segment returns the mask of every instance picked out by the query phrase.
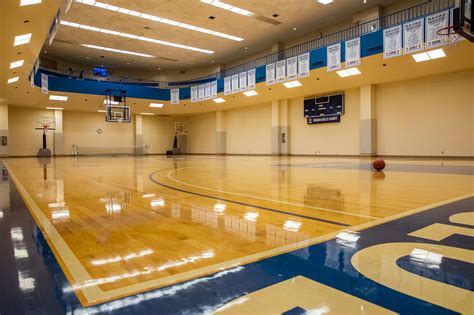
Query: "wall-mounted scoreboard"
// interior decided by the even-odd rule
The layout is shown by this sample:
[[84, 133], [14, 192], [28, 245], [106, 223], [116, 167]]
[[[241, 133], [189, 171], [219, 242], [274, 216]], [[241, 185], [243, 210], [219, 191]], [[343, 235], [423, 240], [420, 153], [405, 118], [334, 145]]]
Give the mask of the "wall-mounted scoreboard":
[[340, 122], [340, 116], [344, 114], [344, 93], [331, 95], [318, 97], [304, 100], [304, 117], [307, 118], [307, 124], [314, 124], [334, 122]]

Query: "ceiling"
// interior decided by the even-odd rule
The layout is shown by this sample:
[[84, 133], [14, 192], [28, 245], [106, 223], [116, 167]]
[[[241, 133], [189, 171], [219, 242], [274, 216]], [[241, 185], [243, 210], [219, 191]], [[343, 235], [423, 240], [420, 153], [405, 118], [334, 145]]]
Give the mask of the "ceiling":
[[[214, 51], [214, 55], [96, 32], [61, 25], [52, 45], [44, 44], [42, 55], [68, 61], [76, 64], [91, 65], [103, 65], [110, 68], [127, 68], [136, 70], [181, 69], [199, 67], [213, 64], [224, 64], [270, 48], [275, 42], [286, 42], [341, 21], [350, 20], [355, 13], [376, 5], [385, 6], [396, 2], [396, 0], [369, 0], [367, 4], [360, 0], [338, 0], [328, 5], [323, 5], [314, 0], [221, 0], [224, 2], [255, 13], [254, 17], [245, 16], [224, 10], [197, 0], [142, 0], [138, 1], [116, 0], [101, 0], [100, 2], [176, 21], [243, 38], [240, 42], [186, 29], [179, 27], [112, 11], [80, 3], [74, 2], [67, 15], [63, 16], [63, 20], [140, 36], [177, 43]], [[97, 50], [80, 46], [86, 44], [130, 51], [155, 56], [150, 58]], [[266, 18], [281, 23], [277, 25], [264, 21]], [[212, 15], [216, 19], [208, 19]]]

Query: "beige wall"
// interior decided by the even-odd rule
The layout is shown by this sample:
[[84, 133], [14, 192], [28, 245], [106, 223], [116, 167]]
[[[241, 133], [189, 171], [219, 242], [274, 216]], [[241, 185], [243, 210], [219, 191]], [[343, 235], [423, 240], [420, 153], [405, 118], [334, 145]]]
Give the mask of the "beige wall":
[[[50, 110], [38, 110], [23, 108], [9, 106], [8, 110], [9, 142], [9, 156], [22, 156], [37, 155], [38, 151], [42, 146], [42, 130], [35, 130], [35, 128], [40, 127], [36, 122], [40, 120], [41, 117], [54, 117], [54, 111]], [[47, 134], [47, 144], [53, 154], [54, 154], [54, 132], [50, 130]]]
[[312, 154], [337, 155], [359, 155], [359, 100], [360, 96], [358, 88], [345, 91], [345, 113], [341, 118], [341, 123], [332, 123], [312, 125], [308, 125], [304, 117], [303, 98], [297, 98], [290, 101], [290, 111], [289, 120], [291, 129], [290, 132], [291, 141], [290, 142], [291, 154]]
[[[134, 145], [134, 126], [135, 122], [133, 118], [132, 123], [106, 123], [104, 113], [97, 113], [79, 112], [63, 111], [64, 152], [65, 156], [72, 153], [72, 145], [100, 147], [113, 146], [123, 146], [128, 147]], [[96, 133], [99, 128], [103, 131], [101, 134]]]
[[384, 155], [467, 156], [474, 156], [473, 143], [473, 107], [474, 73], [465, 72], [405, 82], [377, 86], [376, 94], [378, 127], [378, 154]]
[[246, 107], [234, 110], [230, 110], [225, 113], [225, 123], [227, 135], [227, 153], [234, 154], [271, 154], [271, 104], [258, 105], [250, 107]]
[[[184, 118], [172, 117], [150, 116], [143, 116], [143, 143], [150, 146], [150, 150], [152, 154], [164, 154], [168, 150], [172, 150], [173, 146], [174, 139], [175, 133], [175, 121], [188, 121]], [[178, 144], [181, 148], [181, 144]]]
[[214, 112], [192, 116], [189, 118], [189, 122], [188, 127], [189, 128], [188, 139], [187, 138], [188, 143], [187, 147], [188, 153], [193, 153], [216, 154], [216, 113]]

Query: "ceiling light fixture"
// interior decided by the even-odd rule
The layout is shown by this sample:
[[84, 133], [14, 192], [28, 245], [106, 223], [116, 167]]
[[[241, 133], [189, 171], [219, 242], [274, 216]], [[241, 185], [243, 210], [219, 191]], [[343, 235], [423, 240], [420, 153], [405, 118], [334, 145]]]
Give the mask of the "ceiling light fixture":
[[24, 62], [24, 60], [18, 60], [20, 61], [12, 62], [10, 64], [10, 69], [18, 68], [19, 67], [23, 66]]
[[236, 41], [240, 41], [245, 40], [242, 38], [211, 30], [172, 20], [144, 13], [113, 6], [107, 4], [92, 0], [76, 0], [76, 2], [104, 9], [145, 19], [160, 23], [178, 27], [215, 36], [232, 40]]
[[51, 110], [63, 110], [63, 108], [59, 107], [46, 107], [46, 109]]
[[26, 6], [31, 5], [38, 4], [42, 2], [42, 0], [21, 0], [20, 2], [20, 6]]
[[215, 101], [213, 102], [220, 104], [218, 103], [222, 103], [226, 102], [225, 99], [221, 98], [216, 98], [212, 100]]
[[162, 108], [164, 105], [165, 104], [159, 103], [150, 103], [149, 107], [154, 108]]
[[201, 2], [207, 4], [212, 5], [221, 9], [222, 9], [238, 14], [246, 16], [251, 16], [255, 15], [254, 13], [247, 10], [236, 7], [229, 4], [224, 3], [218, 0], [201, 0]]
[[146, 37], [134, 35], [126, 33], [100, 28], [90, 26], [71, 22], [66, 21], [62, 20], [61, 25], [97, 32], [126, 38], [139, 40], [157, 44], [162, 45], [194, 51], [200, 52], [213, 55], [214, 51], [203, 49], [185, 45], [170, 42], [161, 40], [154, 39]]
[[32, 35], [33, 34], [29, 33], [27, 34], [26, 34], [15, 36], [14, 41], [14, 46], [18, 46], [22, 45], [27, 44], [30, 42]]
[[134, 52], [105, 47], [93, 45], [85, 44], [81, 44], [81, 46], [88, 48], [94, 49], [107, 51], [117, 53], [132, 55], [149, 58], [151, 58], [155, 57], [151, 55]]
[[151, 116], [156, 114], [152, 113], [148, 113], [144, 112], [140, 114], [142, 115], [146, 115]]
[[361, 74], [360, 70], [358, 68], [354, 67], [355, 68], [344, 69], [346, 70], [341, 70], [336, 72], [341, 78], [358, 75]]
[[101, 113], [105, 113], [107, 111], [105, 110], [97, 110], [97, 112]]
[[68, 100], [68, 96], [64, 96], [50, 95], [49, 98], [49, 100], [60, 101], [66, 101]]
[[12, 83], [17, 82], [19, 79], [19, 77], [15, 77], [8, 79], [7, 83], [9, 84]]
[[325, 5], [329, 4], [333, 2], [333, 0], [318, 0], [318, 2], [324, 5]]
[[416, 62], [421, 62], [436, 59], [446, 57], [446, 55], [443, 49], [440, 48], [440, 49], [433, 50], [431, 51], [414, 54], [412, 56]]
[[293, 88], [302, 86], [302, 84], [297, 80], [293, 81], [283, 83], [283, 85], [287, 88]]
[[243, 94], [249, 97], [258, 95], [258, 93], [254, 90], [249, 90], [251, 91], [247, 91], [243, 92]]

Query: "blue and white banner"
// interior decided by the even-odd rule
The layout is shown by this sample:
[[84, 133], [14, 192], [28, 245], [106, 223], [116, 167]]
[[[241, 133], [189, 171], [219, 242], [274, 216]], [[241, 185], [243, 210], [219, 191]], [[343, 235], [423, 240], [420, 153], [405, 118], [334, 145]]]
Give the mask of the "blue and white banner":
[[247, 90], [247, 72], [243, 72], [239, 74], [239, 79], [240, 91], [242, 92]]
[[255, 89], [256, 87], [256, 69], [252, 69], [247, 71], [247, 81], [248, 89]]
[[239, 74], [236, 74], [231, 77], [231, 87], [232, 85], [231, 92], [232, 94], [237, 93], [239, 90]]
[[198, 86], [192, 86], [191, 89], [191, 101], [192, 103], [197, 102], [198, 98]]
[[384, 59], [387, 59], [403, 55], [402, 54], [402, 24], [394, 27], [383, 30], [383, 39]]
[[179, 88], [175, 88], [177, 89], [172, 89], [170, 90], [170, 94], [171, 104], [176, 105], [174, 104], [179, 104], [180, 91]]
[[210, 83], [206, 83], [204, 86], [204, 96], [205, 100], [207, 100], [211, 99], [211, 85]]
[[279, 83], [286, 81], [286, 60], [281, 60], [276, 63], [276, 82]]
[[210, 83], [211, 93], [211, 98], [216, 98], [217, 96], [218, 88], [217, 81], [213, 81]]
[[327, 47], [327, 71], [331, 71], [340, 70], [341, 68], [341, 44], [339, 43], [334, 45]]
[[199, 85], [198, 88], [198, 100], [200, 101], [204, 100], [205, 95], [204, 86], [205, 85]]
[[298, 76], [299, 78], [304, 77], [306, 77], [310, 75], [310, 54], [308, 53], [304, 53], [306, 54], [299, 55], [298, 58]]
[[286, 60], [287, 76], [287, 80], [293, 80], [297, 79], [298, 75], [298, 69], [297, 65], [298, 61], [298, 57], [296, 55], [295, 57], [289, 58]]
[[429, 49], [440, 46], [445, 45], [447, 36], [438, 35], [438, 31], [444, 28], [448, 27], [449, 19], [449, 11], [444, 11], [429, 16], [425, 18], [425, 35], [426, 49]]
[[270, 85], [275, 84], [275, 63], [270, 64], [266, 65], [266, 85]]
[[224, 95], [228, 95], [231, 94], [231, 77], [225, 77], [224, 80]]
[[352, 67], [357, 66], [361, 64], [361, 52], [360, 37], [358, 38], [352, 39], [345, 42], [345, 66], [348, 67]]
[[48, 94], [49, 92], [49, 91], [48, 84], [49, 86], [48, 76], [46, 74], [42, 73], [41, 74], [41, 92], [44, 94]]
[[418, 52], [424, 49], [424, 18], [419, 19], [403, 24], [403, 30], [404, 54], [409, 54], [413, 53]]

